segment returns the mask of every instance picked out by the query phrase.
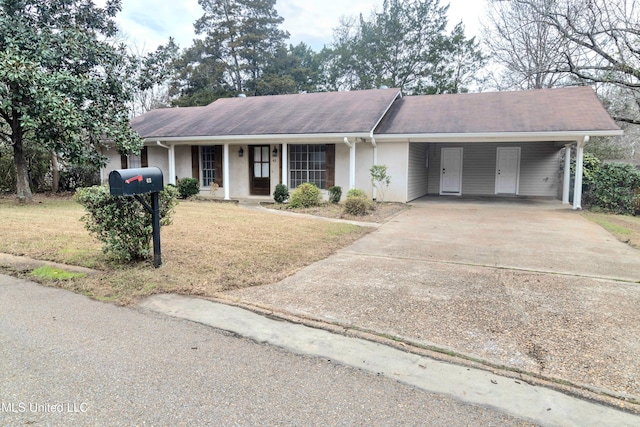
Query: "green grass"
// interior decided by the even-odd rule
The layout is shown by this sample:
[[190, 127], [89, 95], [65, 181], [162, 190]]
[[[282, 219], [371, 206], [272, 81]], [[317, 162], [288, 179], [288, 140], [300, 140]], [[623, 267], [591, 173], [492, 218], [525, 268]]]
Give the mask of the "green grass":
[[626, 243], [636, 248], [640, 249], [640, 217], [623, 215], [618, 215], [592, 211], [588, 211], [583, 213], [585, 217], [602, 227], [622, 242]]
[[35, 277], [42, 280], [46, 280], [61, 281], [73, 279], [86, 277], [86, 274], [82, 273], [76, 273], [65, 271], [65, 270], [49, 266], [42, 266], [32, 271], [30, 274]]

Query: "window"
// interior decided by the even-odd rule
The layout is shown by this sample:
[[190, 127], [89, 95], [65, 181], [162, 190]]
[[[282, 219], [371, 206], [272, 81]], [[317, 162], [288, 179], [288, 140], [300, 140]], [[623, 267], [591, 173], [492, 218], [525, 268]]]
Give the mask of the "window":
[[202, 172], [202, 187], [210, 187], [216, 180], [216, 169], [215, 146], [201, 146]]
[[139, 155], [132, 154], [126, 155], [121, 155], [121, 169], [128, 169], [135, 168], [148, 167], [148, 151], [147, 147], [143, 147]]
[[319, 189], [326, 189], [327, 177], [327, 152], [326, 145], [312, 145], [289, 145], [289, 152], [290, 188], [295, 188], [299, 185], [306, 182], [314, 183]]
[[128, 164], [129, 168], [140, 168], [142, 167], [141, 156], [132, 154], [131, 153], [128, 157]]

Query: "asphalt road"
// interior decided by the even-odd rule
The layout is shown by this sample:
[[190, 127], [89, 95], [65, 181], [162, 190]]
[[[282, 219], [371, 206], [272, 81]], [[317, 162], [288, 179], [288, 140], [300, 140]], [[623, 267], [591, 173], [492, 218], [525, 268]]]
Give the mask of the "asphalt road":
[[341, 365], [329, 360], [300, 355], [245, 339], [207, 326], [138, 309], [117, 307], [68, 292], [0, 275], [0, 425], [11, 425], [338, 425], [503, 426], [532, 424], [487, 408], [464, 403], [455, 399], [425, 392], [391, 379]]

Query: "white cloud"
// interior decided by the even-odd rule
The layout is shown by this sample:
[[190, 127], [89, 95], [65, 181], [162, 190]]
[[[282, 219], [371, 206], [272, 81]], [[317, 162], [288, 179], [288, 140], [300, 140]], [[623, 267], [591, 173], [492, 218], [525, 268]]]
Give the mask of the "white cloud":
[[[165, 43], [171, 35], [183, 49], [190, 46], [195, 35], [193, 25], [196, 20], [201, 17], [203, 12], [196, 0], [123, 0], [123, 10], [117, 17], [118, 23], [131, 42], [140, 49], [153, 50], [159, 45]], [[380, 9], [383, 0], [277, 0], [276, 9], [285, 20], [282, 27], [290, 33], [290, 43], [297, 44], [302, 41], [318, 50], [333, 40], [333, 29], [339, 25], [340, 16], [357, 16], [362, 13], [366, 18], [374, 8]], [[486, 0], [450, 0], [449, 19], [451, 26], [463, 19], [468, 36], [477, 35], [479, 26], [478, 19], [483, 13]], [[447, 4], [446, 0], [441, 0], [442, 5]], [[98, 0], [98, 4], [105, 2]]]

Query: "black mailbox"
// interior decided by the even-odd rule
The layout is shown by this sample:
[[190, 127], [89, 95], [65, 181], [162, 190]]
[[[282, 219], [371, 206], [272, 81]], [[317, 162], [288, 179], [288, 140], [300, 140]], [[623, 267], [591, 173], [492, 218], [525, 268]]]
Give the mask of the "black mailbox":
[[144, 168], [124, 169], [111, 171], [109, 177], [110, 192], [112, 196], [130, 196], [149, 193], [160, 192], [164, 188], [162, 171], [156, 167], [148, 167]]

